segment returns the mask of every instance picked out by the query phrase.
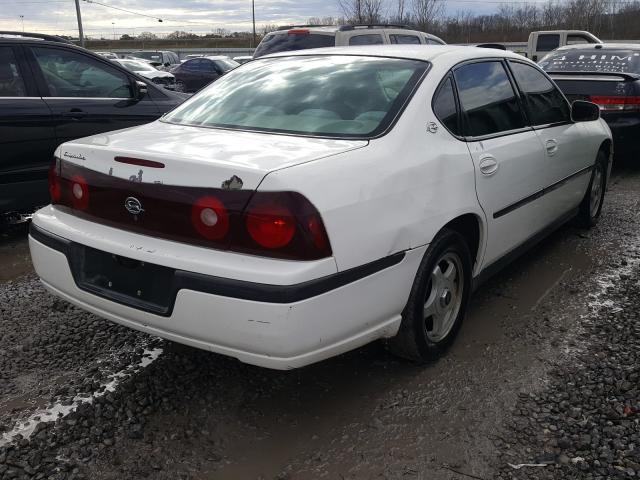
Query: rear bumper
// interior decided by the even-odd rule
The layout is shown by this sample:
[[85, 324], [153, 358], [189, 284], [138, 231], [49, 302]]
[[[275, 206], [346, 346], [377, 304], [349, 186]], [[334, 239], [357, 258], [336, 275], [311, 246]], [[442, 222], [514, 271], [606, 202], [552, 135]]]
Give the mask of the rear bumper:
[[394, 336], [401, 321], [400, 314], [407, 300], [416, 270], [424, 252], [424, 247], [393, 256], [360, 268], [296, 284], [286, 285], [260, 284], [207, 275], [196, 272], [184, 272], [190, 281], [175, 289], [171, 311], [163, 315], [122, 303], [83, 288], [76, 280], [68, 253], [72, 241], [38, 227], [37, 221], [29, 240], [34, 266], [44, 285], [55, 294], [83, 308], [111, 321], [174, 341], [237, 358], [243, 362], [269, 368], [286, 369], [301, 367], [347, 351], [379, 338]]

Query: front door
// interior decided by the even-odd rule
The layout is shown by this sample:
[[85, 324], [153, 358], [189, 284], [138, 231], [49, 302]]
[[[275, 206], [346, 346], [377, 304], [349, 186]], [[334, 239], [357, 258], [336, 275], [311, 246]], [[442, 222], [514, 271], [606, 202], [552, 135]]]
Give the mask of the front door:
[[528, 124], [502, 60], [467, 63], [453, 70], [463, 116], [463, 129], [476, 171], [476, 189], [479, 201], [487, 218], [488, 243], [483, 262], [484, 268], [523, 243], [543, 227], [548, 220], [548, 215], [536, 200], [538, 192], [544, 188], [545, 182], [543, 163], [544, 157], [538, 137]]
[[44, 100], [51, 109], [55, 124], [58, 144], [77, 138], [134, 126], [152, 121], [159, 117], [160, 113], [157, 106], [148, 95], [140, 100], [134, 99], [133, 78], [106, 60], [98, 59], [74, 49], [52, 46], [38, 46], [29, 48], [40, 81]]

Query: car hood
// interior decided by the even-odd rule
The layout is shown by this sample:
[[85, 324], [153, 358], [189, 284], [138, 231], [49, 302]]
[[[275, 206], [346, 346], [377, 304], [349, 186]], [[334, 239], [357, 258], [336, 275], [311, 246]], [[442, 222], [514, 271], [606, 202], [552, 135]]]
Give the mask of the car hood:
[[[238, 131], [178, 125], [158, 121], [138, 127], [87, 137], [69, 142], [60, 146], [56, 155], [66, 161], [73, 162], [98, 171], [123, 178], [144, 177], [141, 181], [193, 186], [218, 187], [234, 175], [241, 178], [245, 188], [255, 189], [269, 172], [334, 155], [366, 146], [367, 140], [341, 140]], [[114, 157], [130, 157], [163, 163], [164, 168], [143, 168], [114, 161]]]

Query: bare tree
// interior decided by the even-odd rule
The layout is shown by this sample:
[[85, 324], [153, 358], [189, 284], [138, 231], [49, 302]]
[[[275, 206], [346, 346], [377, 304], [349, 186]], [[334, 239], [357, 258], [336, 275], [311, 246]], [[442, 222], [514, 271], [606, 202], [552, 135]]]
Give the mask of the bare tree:
[[382, 10], [383, 0], [338, 0], [338, 4], [348, 21], [360, 24], [369, 24], [380, 23], [382, 20], [383, 14]]
[[425, 32], [431, 30], [438, 18], [442, 15], [444, 8], [444, 3], [440, 0], [412, 0], [412, 10], [414, 23], [419, 29]]

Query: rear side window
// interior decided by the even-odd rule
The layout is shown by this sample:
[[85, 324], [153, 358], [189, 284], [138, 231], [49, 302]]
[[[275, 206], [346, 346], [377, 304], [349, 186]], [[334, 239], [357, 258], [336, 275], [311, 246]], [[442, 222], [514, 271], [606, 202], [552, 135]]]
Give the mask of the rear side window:
[[128, 76], [116, 69], [85, 55], [64, 49], [34, 47], [33, 51], [42, 72], [51, 97], [117, 98], [132, 98], [131, 86]]
[[568, 45], [579, 44], [586, 44], [591, 43], [589, 39], [588, 38], [581, 35], [568, 35], [567, 38], [567, 43]]
[[540, 72], [532, 66], [520, 63], [511, 63], [511, 67], [515, 78], [523, 95], [526, 112], [529, 119], [533, 125], [543, 125], [555, 123], [566, 122], [570, 120], [570, 112], [568, 104], [556, 86]]
[[0, 47], [0, 97], [21, 97], [26, 95], [26, 91], [23, 79], [20, 73], [13, 49], [10, 47]]
[[353, 36], [349, 38], [349, 46], [370, 45], [382, 44], [384, 43], [382, 35], [378, 34], [365, 34], [363, 35], [359, 35]]
[[426, 41], [427, 44], [430, 45], [444, 45], [444, 43], [436, 40], [435, 39], [427, 38]]
[[421, 44], [419, 37], [412, 35], [391, 34], [389, 36], [391, 44]]
[[335, 46], [335, 38], [333, 35], [313, 34], [305, 30], [301, 30], [296, 33], [274, 33], [266, 35], [258, 46], [254, 54], [254, 58], [277, 52], [300, 50], [306, 49], [328, 47]]
[[453, 85], [450, 77], [443, 82], [434, 96], [433, 109], [436, 116], [447, 129], [452, 133], [456, 135], [460, 134], [459, 129], [458, 114]]
[[546, 56], [539, 64], [542, 69], [549, 72], [610, 72], [633, 73], [640, 74], [640, 50], [597, 49], [592, 48], [579, 48], [557, 51]]
[[493, 134], [521, 128], [525, 126], [524, 118], [518, 100], [502, 63], [497, 61], [468, 64], [456, 69], [454, 73], [461, 105], [467, 121], [463, 133], [468, 136], [479, 136]]
[[539, 34], [537, 42], [536, 51], [544, 52], [551, 51], [559, 47], [560, 39], [560, 34]]

